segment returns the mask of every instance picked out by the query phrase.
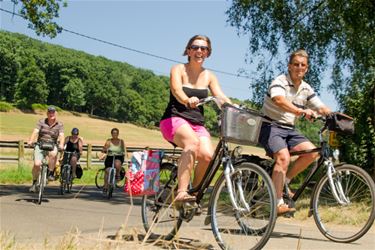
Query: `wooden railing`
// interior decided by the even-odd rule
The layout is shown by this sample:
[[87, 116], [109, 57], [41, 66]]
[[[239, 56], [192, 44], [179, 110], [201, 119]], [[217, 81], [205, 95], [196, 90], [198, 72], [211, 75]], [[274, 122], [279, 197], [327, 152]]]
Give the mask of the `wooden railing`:
[[[12, 148], [18, 151], [11, 156], [6, 156], [0, 155], [0, 161], [18, 161], [18, 167], [20, 168], [23, 164], [25, 160], [25, 150], [32, 150], [32, 148], [28, 147], [25, 141], [22, 140], [18, 141], [0, 141], [0, 148]], [[103, 146], [88, 144], [84, 144], [83, 147], [83, 154], [80, 159], [81, 164], [86, 163], [86, 168], [90, 169], [92, 165], [99, 164], [103, 165], [103, 161], [99, 161], [97, 152], [100, 152], [102, 151]], [[166, 155], [176, 154], [178, 155], [181, 153], [181, 149], [173, 149], [157, 148], [147, 147], [147, 149], [155, 150], [156, 149], [163, 150]], [[126, 147], [127, 156], [130, 156], [132, 152], [144, 150], [146, 147]], [[93, 157], [94, 151], [96, 153]], [[12, 156], [16, 154], [18, 156]]]

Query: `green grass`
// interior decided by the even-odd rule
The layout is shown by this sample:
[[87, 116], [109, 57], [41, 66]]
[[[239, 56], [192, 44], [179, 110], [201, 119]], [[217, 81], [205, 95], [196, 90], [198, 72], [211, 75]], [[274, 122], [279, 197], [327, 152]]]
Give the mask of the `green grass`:
[[[9, 166], [2, 167], [0, 173], [0, 184], [30, 184], [32, 181], [31, 169], [32, 169], [30, 165], [25, 165], [20, 168], [13, 166], [9, 165]], [[74, 180], [74, 184], [79, 185], [95, 185], [95, 178], [96, 172], [99, 167], [101, 168], [101, 166], [96, 166], [91, 169], [85, 169], [83, 170], [83, 174], [81, 179], [78, 179], [78, 178]]]

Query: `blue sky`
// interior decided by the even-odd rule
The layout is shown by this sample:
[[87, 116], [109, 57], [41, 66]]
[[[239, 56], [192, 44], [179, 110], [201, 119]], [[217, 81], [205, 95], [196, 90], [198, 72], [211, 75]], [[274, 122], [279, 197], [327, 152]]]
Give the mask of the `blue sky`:
[[[62, 8], [57, 23], [66, 29], [125, 47], [182, 62], [186, 62], [186, 57], [182, 56], [183, 50], [189, 38], [197, 34], [207, 35], [211, 39], [213, 50], [211, 57], [206, 60], [205, 67], [234, 74], [241, 68], [256, 74], [254, 65], [245, 64], [245, 56], [248, 46], [248, 36], [239, 37], [235, 29], [227, 24], [225, 12], [231, 3], [223, 0], [209, 1], [159, 1], [155, 0], [143, 1], [106, 1], [80, 0], [78, 1], [68, 1], [68, 7]], [[113, 60], [125, 62], [137, 67], [151, 70], [160, 75], [169, 75], [170, 68], [175, 62], [164, 60], [96, 41], [63, 31], [53, 39], [46, 37], [39, 37], [31, 30], [27, 28], [27, 22], [16, 16], [12, 17], [9, 13], [0, 12], [0, 27], [4, 30], [21, 33], [40, 40], [89, 53], [95, 55], [100, 55]], [[217, 72], [216, 74], [226, 95], [242, 100], [251, 99], [250, 80], [245, 78], [231, 76]], [[333, 94], [328, 92], [324, 85], [320, 95], [325, 103], [333, 109], [337, 107]], [[10, 0], [5, 0], [0, 3], [1, 8], [12, 11], [13, 5]], [[325, 80], [329, 84], [329, 79]]]

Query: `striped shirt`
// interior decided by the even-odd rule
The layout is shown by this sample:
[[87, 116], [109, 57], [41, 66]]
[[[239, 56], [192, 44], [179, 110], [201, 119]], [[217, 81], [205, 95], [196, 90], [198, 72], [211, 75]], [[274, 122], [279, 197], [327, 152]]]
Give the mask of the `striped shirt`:
[[53, 124], [51, 126], [48, 124], [48, 120], [46, 117], [45, 119], [40, 119], [37, 124], [36, 128], [39, 132], [38, 137], [38, 141], [52, 141], [56, 144], [58, 139], [59, 134], [63, 134], [64, 132], [64, 127], [62, 122], [57, 121]]
[[296, 89], [292, 82], [289, 75], [283, 75], [278, 76], [275, 80], [274, 79], [268, 89], [267, 93], [265, 97], [262, 109], [263, 114], [276, 121], [277, 122], [295, 126], [296, 115], [292, 113], [284, 111], [281, 107], [277, 106], [272, 100], [273, 97], [278, 96], [283, 96], [289, 101], [297, 107], [303, 109], [310, 108], [308, 109], [317, 110], [324, 105], [317, 95], [315, 93], [311, 86], [304, 81], [303, 80], [298, 89]]

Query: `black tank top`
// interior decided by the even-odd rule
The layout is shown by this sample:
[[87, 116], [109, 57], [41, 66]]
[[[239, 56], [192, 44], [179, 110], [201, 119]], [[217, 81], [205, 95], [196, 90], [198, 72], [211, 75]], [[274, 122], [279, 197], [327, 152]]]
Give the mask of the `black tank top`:
[[[166, 119], [172, 117], [180, 117], [185, 119], [193, 124], [204, 125], [204, 110], [202, 105], [196, 108], [189, 108], [179, 102], [170, 91], [170, 99], [167, 107], [161, 120]], [[200, 99], [206, 98], [208, 95], [208, 89], [196, 89], [183, 86], [183, 90], [188, 97], [194, 96]]]
[[70, 140], [70, 137], [67, 143], [65, 151], [72, 152], [76, 152], [78, 153], [79, 152], [78, 139], [76, 143], [72, 143]]

